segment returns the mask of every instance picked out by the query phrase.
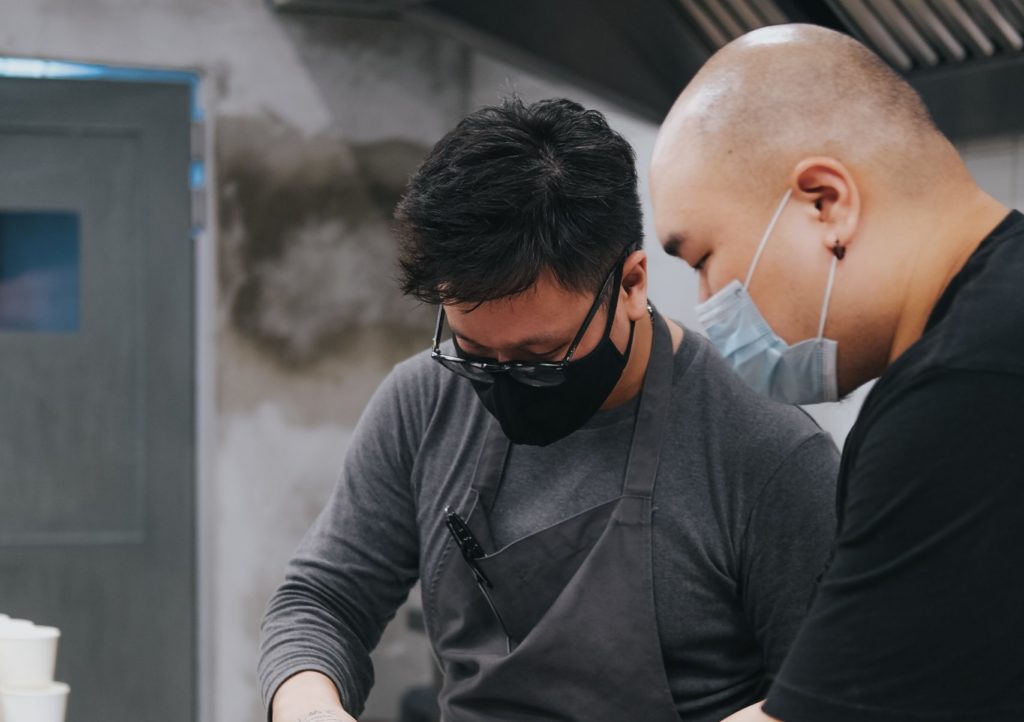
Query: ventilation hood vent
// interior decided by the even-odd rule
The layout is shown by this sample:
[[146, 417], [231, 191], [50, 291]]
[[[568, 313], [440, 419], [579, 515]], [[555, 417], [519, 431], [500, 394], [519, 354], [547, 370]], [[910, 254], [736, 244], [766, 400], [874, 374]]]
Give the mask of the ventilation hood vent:
[[744, 33], [763, 26], [792, 22], [810, 22], [851, 34], [875, 50], [920, 91], [940, 126], [951, 136], [962, 137], [1024, 131], [1024, 0], [267, 0], [279, 10], [402, 17], [453, 33], [466, 43], [535, 72], [553, 74], [613, 100], [654, 121], [660, 121], [683, 86], [715, 50]]

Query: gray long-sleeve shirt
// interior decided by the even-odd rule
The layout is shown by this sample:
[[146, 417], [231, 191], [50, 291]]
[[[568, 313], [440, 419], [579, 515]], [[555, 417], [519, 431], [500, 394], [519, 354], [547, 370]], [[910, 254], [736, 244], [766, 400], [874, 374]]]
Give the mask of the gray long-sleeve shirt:
[[[688, 331], [675, 355], [671, 408], [654, 497], [653, 560], [656, 614], [667, 675], [681, 717], [698, 722], [716, 721], [761, 697], [785, 655], [809, 603], [817, 574], [823, 569], [834, 532], [834, 493], [839, 455], [830, 437], [799, 409], [776, 404], [747, 389], [703, 337]], [[271, 599], [263, 622], [259, 675], [265, 704], [284, 680], [302, 670], [320, 670], [335, 682], [346, 710], [359, 714], [374, 680], [369, 653], [417, 578], [429, 581], [448, 538], [442, 509], [464, 498], [482, 444], [487, 414], [468, 383], [440, 367], [424, 352], [398, 365], [381, 385], [360, 420], [335, 491], [288, 566], [285, 582]], [[636, 401], [597, 414], [584, 428], [547, 447], [514, 446], [490, 521], [497, 545], [505, 544], [620, 494]], [[428, 634], [434, 635], [434, 589], [424, 583], [424, 610]]]

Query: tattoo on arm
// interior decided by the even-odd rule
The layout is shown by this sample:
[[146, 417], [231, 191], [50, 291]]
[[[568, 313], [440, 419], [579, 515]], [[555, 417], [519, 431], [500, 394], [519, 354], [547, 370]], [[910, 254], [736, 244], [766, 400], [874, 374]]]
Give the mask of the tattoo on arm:
[[298, 719], [297, 722], [343, 722], [343, 718], [335, 712], [327, 711], [314, 711]]

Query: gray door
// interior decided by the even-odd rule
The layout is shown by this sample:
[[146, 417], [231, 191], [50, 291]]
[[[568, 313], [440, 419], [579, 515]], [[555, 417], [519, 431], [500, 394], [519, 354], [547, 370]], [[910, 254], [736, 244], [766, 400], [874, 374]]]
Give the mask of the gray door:
[[57, 678], [70, 684], [68, 722], [186, 722], [195, 718], [194, 403], [193, 254], [189, 225], [189, 89], [185, 86], [115, 82], [0, 79], [0, 611], [62, 628]]

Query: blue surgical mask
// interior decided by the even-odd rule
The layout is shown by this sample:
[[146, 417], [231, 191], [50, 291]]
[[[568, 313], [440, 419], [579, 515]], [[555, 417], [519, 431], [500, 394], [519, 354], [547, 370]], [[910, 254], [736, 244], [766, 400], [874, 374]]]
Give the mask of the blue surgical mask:
[[747, 290], [767, 242], [791, 196], [788, 190], [777, 208], [759, 244], [744, 283], [734, 280], [695, 309], [711, 341], [736, 372], [755, 390], [777, 400], [793, 404], [810, 404], [838, 400], [836, 365], [837, 342], [823, 337], [829, 303], [834, 283], [838, 257], [833, 258], [821, 311], [817, 337], [790, 345], [775, 333], [758, 309]]

